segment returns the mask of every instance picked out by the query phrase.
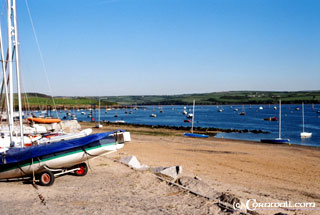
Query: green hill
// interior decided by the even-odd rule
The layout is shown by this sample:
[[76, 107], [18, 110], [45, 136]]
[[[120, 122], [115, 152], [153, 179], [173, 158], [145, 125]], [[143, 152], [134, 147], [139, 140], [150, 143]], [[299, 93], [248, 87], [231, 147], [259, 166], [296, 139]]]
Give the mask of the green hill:
[[108, 97], [108, 100], [124, 105], [132, 105], [136, 104], [141, 105], [179, 105], [192, 104], [194, 98], [198, 104], [209, 105], [238, 104], [263, 104], [278, 103], [279, 99], [281, 99], [283, 103], [289, 103], [289, 104], [305, 102], [306, 103], [320, 103], [320, 91], [289, 92], [281, 92], [259, 91], [231, 91], [229, 92], [221, 92], [198, 94], [189, 94], [166, 96], [128, 96]]
[[228, 92], [218, 92], [198, 94], [167, 95], [158, 95], [154, 96], [150, 95], [140, 96], [114, 96], [92, 97], [69, 97], [59, 96], [51, 98], [51, 96], [39, 93], [27, 93], [22, 95], [23, 101], [23, 105], [35, 108], [44, 108], [47, 106], [54, 106], [54, 102], [57, 107], [87, 107], [93, 104], [97, 105], [100, 97], [102, 106], [110, 106], [143, 105], [183, 105], [192, 104], [194, 98], [198, 104], [209, 105], [240, 104], [269, 104], [278, 103], [279, 99], [281, 99], [283, 103], [289, 104], [300, 103], [320, 103], [320, 91], [310, 91], [288, 92], [260, 91], [230, 91]]

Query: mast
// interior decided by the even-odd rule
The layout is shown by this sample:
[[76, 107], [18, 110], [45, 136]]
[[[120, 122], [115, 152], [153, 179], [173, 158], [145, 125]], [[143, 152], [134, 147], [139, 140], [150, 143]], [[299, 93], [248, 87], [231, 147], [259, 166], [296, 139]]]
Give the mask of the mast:
[[[13, 31], [14, 27], [12, 25], [12, 18], [11, 20], [12, 12], [12, 4], [11, 0], [8, 0], [7, 3], [7, 18], [8, 46], [8, 61], [7, 61], [9, 77], [10, 77], [8, 85], [9, 87], [9, 98], [8, 96], [9, 104], [8, 108], [9, 116], [10, 116], [8, 120], [9, 128], [11, 127], [12, 131], [14, 130], [13, 115], [13, 87], [12, 68], [12, 57], [13, 59], [12, 52], [12, 37], [14, 33]], [[12, 142], [12, 136], [11, 138], [11, 144]]]
[[99, 107], [98, 120], [99, 126], [100, 124], [100, 97], [99, 99]]
[[11, 126], [13, 131], [14, 129], [13, 114], [14, 110], [14, 106], [13, 101], [14, 103], [13, 92], [13, 56], [13, 51], [15, 48], [15, 54], [16, 62], [15, 66], [17, 79], [17, 90], [18, 98], [19, 116], [20, 128], [21, 146], [23, 147], [24, 146], [23, 137], [23, 128], [22, 113], [22, 109], [20, 79], [20, 64], [19, 60], [18, 31], [17, 23], [16, 6], [16, 0], [8, 0], [7, 12], [8, 32], [8, 60], [9, 78], [10, 76], [9, 83], [9, 112], [11, 116], [9, 120], [9, 127]]
[[281, 139], [281, 100], [279, 100], [279, 139]]
[[303, 129], [303, 134], [304, 132], [304, 103], [302, 103], [302, 115]]
[[195, 105], [195, 100], [193, 100], [193, 111], [192, 120], [192, 124], [191, 133], [193, 133], [194, 119]]
[[13, 13], [14, 31], [13, 38], [14, 36], [13, 44], [15, 48], [16, 52], [15, 51], [16, 63], [16, 67], [17, 85], [18, 102], [19, 114], [20, 129], [20, 133], [22, 148], [24, 145], [23, 136], [24, 138], [23, 130], [22, 111], [22, 105], [21, 92], [20, 73], [20, 64], [19, 49], [18, 30], [17, 24], [16, 5], [16, 0], [13, 0], [12, 9]]
[[[5, 94], [6, 106], [7, 120], [11, 119], [11, 115], [9, 111], [9, 100], [8, 89], [8, 85], [6, 71], [6, 62], [4, 57], [3, 44], [2, 35], [1, 24], [0, 26], [0, 45], [1, 59], [2, 63], [3, 79], [3, 85], [5, 89]], [[10, 143], [12, 143], [13, 139], [12, 124], [11, 126], [9, 122], [9, 127]]]

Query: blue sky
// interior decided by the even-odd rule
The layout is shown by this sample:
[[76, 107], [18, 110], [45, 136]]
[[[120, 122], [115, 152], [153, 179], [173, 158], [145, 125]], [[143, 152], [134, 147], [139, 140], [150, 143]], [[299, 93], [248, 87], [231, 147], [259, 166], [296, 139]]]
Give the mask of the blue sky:
[[320, 90], [320, 1], [316, 0], [149, 0], [28, 0], [29, 6], [44, 59], [51, 88], [48, 87], [28, 16], [25, 2], [21, 0], [18, 4], [22, 72], [25, 91], [34, 91], [56, 95], [81, 96], [142, 95], [165, 95], [191, 93], [199, 93], [234, 90], [286, 90], [290, 91], [305, 90]]

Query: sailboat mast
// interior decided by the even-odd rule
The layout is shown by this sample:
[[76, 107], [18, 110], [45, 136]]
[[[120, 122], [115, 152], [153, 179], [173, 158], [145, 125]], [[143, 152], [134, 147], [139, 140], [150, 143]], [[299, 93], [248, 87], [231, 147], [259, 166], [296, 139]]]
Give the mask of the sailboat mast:
[[22, 111], [21, 91], [20, 69], [19, 49], [18, 30], [17, 22], [16, 7], [16, 0], [13, 0], [12, 2], [13, 22], [14, 26], [13, 31], [13, 46], [15, 47], [16, 67], [17, 85], [18, 103], [19, 115], [20, 129], [20, 133], [22, 148], [24, 145], [24, 140], [23, 142], [24, 137], [23, 130]]
[[193, 133], [194, 122], [194, 118], [195, 106], [195, 100], [193, 100], [193, 111], [192, 120], [192, 124], [191, 133]]
[[98, 122], [100, 126], [100, 98], [99, 100], [99, 109]]
[[302, 115], [303, 129], [303, 133], [304, 131], [304, 103], [302, 103]]
[[[3, 85], [5, 89], [5, 96], [6, 106], [7, 120], [11, 119], [11, 114], [9, 112], [9, 98], [8, 89], [7, 80], [6, 67], [6, 63], [4, 55], [3, 46], [2, 33], [1, 24], [0, 27], [0, 48], [2, 64], [3, 78]], [[13, 140], [13, 133], [11, 125], [9, 123], [9, 130], [10, 142], [14, 141]]]
[[[13, 52], [12, 47], [12, 37], [14, 33], [13, 31], [14, 27], [12, 25], [12, 18], [11, 20], [12, 12], [12, 4], [11, 0], [8, 0], [7, 3], [7, 21], [8, 45], [8, 61], [7, 63], [8, 67], [9, 81], [8, 86], [9, 84], [9, 96], [8, 98], [9, 102], [9, 106], [8, 108], [9, 112], [9, 116], [10, 116], [8, 120], [9, 127], [11, 127], [12, 131], [14, 131], [13, 114], [13, 90], [12, 65]], [[11, 138], [11, 144], [12, 142], [12, 136]]]
[[281, 100], [279, 100], [279, 139], [281, 139]]

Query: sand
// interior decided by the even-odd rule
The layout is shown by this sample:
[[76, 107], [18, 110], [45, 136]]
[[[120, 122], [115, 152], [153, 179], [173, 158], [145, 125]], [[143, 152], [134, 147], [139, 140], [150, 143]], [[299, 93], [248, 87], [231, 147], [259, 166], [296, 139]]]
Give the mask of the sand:
[[[141, 163], [154, 167], [178, 165], [182, 165], [184, 176], [196, 176], [211, 187], [215, 192], [232, 194], [240, 199], [244, 203], [250, 199], [254, 199], [258, 202], [282, 202], [289, 201], [293, 203], [314, 202], [317, 208], [308, 207], [304, 209], [283, 207], [255, 210], [260, 214], [273, 214], [280, 212], [291, 214], [320, 214], [320, 149], [311, 147], [261, 144], [256, 142], [212, 138], [204, 139], [185, 138], [180, 131], [164, 129], [138, 128], [127, 126], [107, 126], [94, 132], [124, 128], [131, 132], [132, 141], [126, 144], [124, 148], [115, 153], [89, 161], [90, 169], [86, 177], [79, 177], [68, 175], [57, 178], [54, 185], [50, 187], [39, 187], [38, 191], [30, 184], [26, 184], [21, 181], [0, 183], [0, 206], [1, 214], [32, 214], [36, 213], [45, 214], [194, 214], [228, 214], [221, 211], [214, 202], [201, 197], [190, 194], [178, 188], [161, 181], [148, 171], [137, 171], [113, 160], [124, 156], [135, 155]], [[82, 123], [83, 128], [93, 126], [88, 123]], [[42, 195], [46, 205], [41, 201], [38, 194]]]

